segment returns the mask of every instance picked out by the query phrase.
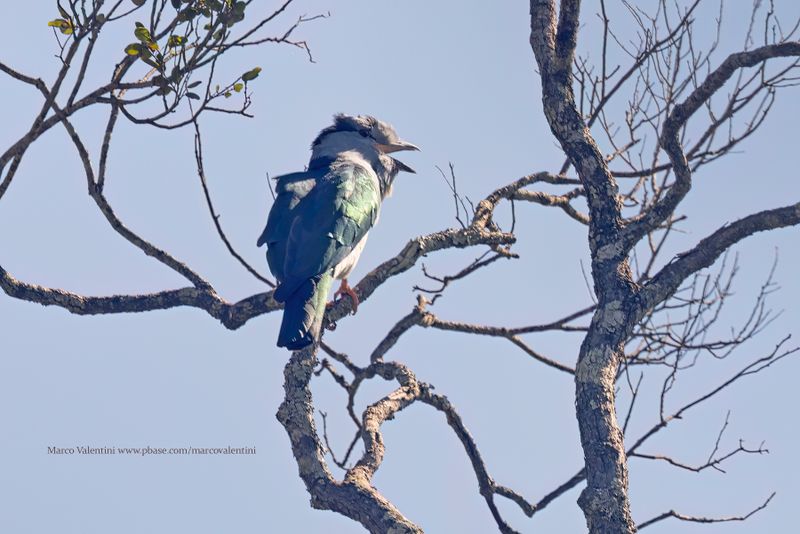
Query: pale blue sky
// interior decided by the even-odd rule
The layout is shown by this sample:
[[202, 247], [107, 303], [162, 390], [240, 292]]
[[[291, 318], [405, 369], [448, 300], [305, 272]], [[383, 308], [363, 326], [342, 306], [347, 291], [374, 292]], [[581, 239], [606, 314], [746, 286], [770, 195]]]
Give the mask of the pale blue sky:
[[[133, 315], [81, 317], [0, 296], [0, 531], [16, 534], [150, 533], [363, 532], [362, 527], [336, 514], [311, 510], [284, 431], [273, 416], [281, 400], [285, 351], [274, 346], [280, 314], [259, 317], [233, 333], [199, 310], [181, 309]], [[400, 250], [409, 237], [453, 226], [452, 197], [434, 167], [454, 162], [462, 191], [474, 200], [530, 171], [557, 170], [562, 158], [541, 111], [540, 90], [528, 41], [528, 5], [524, 2], [328, 2], [299, 0], [273, 27], [276, 34], [300, 14], [332, 13], [298, 30], [311, 46], [317, 63], [307, 63], [302, 50], [274, 46], [235, 53], [223, 71], [235, 75], [257, 64], [264, 69], [254, 88], [253, 120], [221, 115], [204, 119], [206, 169], [221, 221], [236, 248], [264, 271], [263, 251], [254, 248], [270, 203], [265, 177], [301, 169], [307, 160], [309, 143], [335, 112], [369, 113], [393, 123], [400, 134], [424, 150], [403, 157], [419, 174], [400, 178], [353, 276], [354, 281]], [[691, 515], [729, 515], [747, 511], [777, 490], [771, 506], [744, 524], [702, 526], [665, 521], [648, 532], [789, 532], [800, 493], [797, 420], [793, 400], [800, 363], [792, 358], [764, 374], [748, 378], [670, 428], [643, 450], [671, 454], [691, 464], [705, 461], [728, 408], [733, 413], [722, 449], [766, 441], [770, 456], [734, 458], [723, 473], [688, 474], [636, 459], [631, 462], [631, 499], [638, 522], [672, 508]], [[493, 477], [535, 501], [572, 475], [581, 466], [571, 378], [534, 362], [506, 341], [419, 329], [406, 335], [391, 354], [452, 400], [477, 441]], [[21, 280], [93, 295], [145, 292], [183, 286], [186, 282], [121, 239], [107, 224], [87, 195], [82, 171], [63, 129], [52, 129], [28, 152], [15, 182], [0, 203], [0, 264]], [[122, 122], [115, 135], [106, 192], [117, 213], [131, 228], [197, 269], [230, 301], [264, 289], [226, 253], [211, 224], [194, 169], [191, 131], [164, 133]], [[520, 261], [500, 262], [451, 288], [432, 310], [443, 319], [515, 326], [553, 320], [590, 302], [579, 267], [587, 249], [584, 229], [554, 209], [517, 205]], [[497, 531], [462, 449], [439, 413], [414, 405], [384, 426], [387, 455], [375, 485], [412, 520], [431, 533]], [[692, 217], [671, 251], [686, 249], [720, 224], [751, 212], [797, 201], [796, 162], [797, 91], [785, 91], [762, 131], [742, 145], [742, 151], [702, 170], [683, 211]], [[797, 229], [756, 236], [740, 246], [742, 273], [724, 327], [737, 325], [780, 247], [777, 279], [783, 289], [770, 300], [773, 308], [786, 311], [758, 339], [726, 362], [704, 361], [676, 387], [672, 406], [723, 380], [749, 358], [760, 356], [787, 333], [799, 334]], [[418, 267], [389, 281], [326, 340], [362, 364], [375, 344], [416, 302], [410, 287], [425, 281]], [[3, 62], [50, 81], [59, 66], [47, 21], [57, 15], [53, 2], [19, 3], [0, 37]], [[47, 446], [255, 446], [257, 455], [236, 457], [57, 457], [47, 454]], [[520, 532], [583, 532], [585, 528], [574, 490], [531, 519], [500, 498], [506, 520]], [[3, 148], [26, 131], [41, 102], [36, 91], [0, 76]], [[333, 444], [341, 455], [352, 434], [342, 391], [325, 377], [313, 383], [318, 408], [327, 411]], [[103, 34], [93, 82], [106, 78], [133, 28]], [[536, 349], [569, 365], [574, 363], [579, 337], [546, 336], [529, 340]], [[425, 259], [431, 271], [448, 275], [468, 263], [479, 250], [442, 252]], [[106, 109], [80, 114], [75, 120], [96, 155]], [[747, 10], [732, 9], [726, 45], [739, 44]], [[652, 424], [657, 407], [644, 403], [632, 422], [631, 436]], [[597, 22], [587, 6], [582, 48], [596, 50]], [[359, 402], [373, 401], [390, 386], [378, 383], [362, 389]], [[713, 5], [699, 15], [698, 32], [712, 31]], [[779, 2], [789, 21], [800, 9], [786, 0]], [[654, 375], [643, 384], [657, 389], [660, 380]], [[276, 3], [257, 1], [266, 11]]]

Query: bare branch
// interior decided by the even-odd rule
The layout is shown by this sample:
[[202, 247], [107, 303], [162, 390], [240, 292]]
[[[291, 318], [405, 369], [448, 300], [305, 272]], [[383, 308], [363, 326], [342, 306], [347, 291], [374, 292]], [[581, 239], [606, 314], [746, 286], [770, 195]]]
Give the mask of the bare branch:
[[640, 530], [665, 519], [670, 518], [674, 518], [682, 521], [707, 524], [713, 523], [732, 522], [744, 521], [748, 519], [756, 513], [766, 508], [776, 493], [773, 492], [763, 503], [744, 515], [714, 518], [713, 517], [691, 516], [679, 513], [674, 510], [669, 511], [643, 522], [638, 525], [638, 529]]
[[184, 306], [202, 309], [219, 321], [227, 328], [233, 330], [240, 327], [252, 318], [283, 308], [272, 297], [272, 292], [253, 295], [236, 303], [229, 303], [219, 297], [212, 288], [189, 287], [155, 293], [135, 295], [117, 295], [102, 297], [84, 296], [59, 289], [48, 288], [19, 281], [0, 266], [0, 286], [7, 295], [13, 298], [47, 306], [54, 305], [65, 309], [71, 313], [79, 315], [113, 314], [161, 310]]
[[650, 309], [673, 294], [685, 279], [693, 273], [709, 266], [732, 245], [753, 234], [758, 232], [800, 224], [800, 203], [788, 206], [759, 212], [738, 220], [719, 229], [701, 241], [691, 250], [682, 254], [674, 261], [666, 266], [650, 280], [640, 292], [640, 297], [646, 308]]
[[249, 272], [256, 278], [266, 284], [270, 287], [275, 288], [275, 283], [258, 273], [233, 247], [224, 232], [219, 221], [220, 217], [215, 211], [207, 184], [203, 162], [202, 141], [199, 124], [195, 119], [195, 156], [198, 174], [209, 211], [219, 236], [232, 256]]
[[739, 69], [755, 66], [772, 58], [800, 56], [800, 42], [783, 42], [729, 55], [723, 63], [716, 69], [682, 102], [674, 107], [664, 123], [660, 139], [660, 144], [669, 157], [677, 180], [669, 189], [663, 199], [653, 206], [641, 220], [627, 227], [623, 233], [622, 238], [625, 250], [629, 250], [643, 235], [659, 226], [675, 209], [691, 188], [691, 172], [679, 138], [681, 129], [693, 114], [711, 98]]
[[503, 496], [516, 503], [527, 516], [531, 517], [536, 510], [523, 496], [507, 487], [496, 484], [488, 472], [484, 461], [472, 436], [469, 432], [455, 408], [445, 396], [433, 393], [428, 385], [423, 386], [419, 400], [432, 406], [446, 415], [448, 423], [462, 444], [478, 480], [480, 494], [483, 496], [501, 532], [510, 534], [516, 532], [505, 521], [501, 516], [494, 502], [494, 495]]

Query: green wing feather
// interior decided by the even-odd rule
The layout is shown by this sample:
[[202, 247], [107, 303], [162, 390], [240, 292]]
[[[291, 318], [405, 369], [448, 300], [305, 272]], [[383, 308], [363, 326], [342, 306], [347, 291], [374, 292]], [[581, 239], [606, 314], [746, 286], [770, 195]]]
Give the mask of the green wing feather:
[[381, 201], [377, 178], [366, 169], [356, 164], [339, 161], [304, 172], [279, 177], [277, 188], [277, 197], [269, 215], [266, 227], [257, 244], [268, 244], [267, 257], [270, 269], [280, 283], [274, 293], [275, 300], [286, 304], [277, 344], [296, 351], [318, 338], [334, 267], [345, 258], [364, 237], [377, 219]]
[[364, 169], [357, 165], [349, 164], [336, 167], [317, 182], [315, 187], [297, 203], [285, 242], [285, 252], [283, 259], [281, 285], [274, 295], [279, 301], [287, 297], [304, 281], [332, 269], [347, 256], [375, 223], [380, 207], [380, 196], [375, 179]]
[[267, 256], [270, 269], [280, 283], [274, 298], [283, 302], [301, 283], [334, 267], [347, 256], [375, 223], [380, 207], [381, 199], [376, 179], [366, 168], [352, 163], [335, 163], [329, 167], [283, 176], [278, 181], [278, 194], [269, 215], [267, 225], [258, 242], [268, 246]]

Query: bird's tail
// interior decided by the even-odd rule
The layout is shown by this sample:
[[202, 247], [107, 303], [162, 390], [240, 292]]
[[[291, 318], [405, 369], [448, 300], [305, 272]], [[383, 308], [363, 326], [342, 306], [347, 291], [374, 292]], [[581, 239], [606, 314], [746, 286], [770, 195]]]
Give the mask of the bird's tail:
[[299, 350], [319, 339], [322, 321], [326, 308], [328, 291], [332, 282], [332, 275], [327, 272], [304, 281], [285, 301], [282, 321], [279, 333], [277, 345], [292, 350]]

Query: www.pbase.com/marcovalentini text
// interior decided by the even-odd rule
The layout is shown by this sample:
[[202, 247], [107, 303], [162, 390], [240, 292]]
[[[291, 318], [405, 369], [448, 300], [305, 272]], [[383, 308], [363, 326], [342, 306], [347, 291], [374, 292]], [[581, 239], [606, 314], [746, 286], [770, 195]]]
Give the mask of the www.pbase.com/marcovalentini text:
[[63, 447], [48, 446], [48, 454], [57, 455], [137, 455], [143, 456], [152, 455], [247, 455], [256, 454], [256, 447], [218, 447], [214, 448], [196, 447], [169, 448], [145, 447], [91, 447], [87, 446]]

